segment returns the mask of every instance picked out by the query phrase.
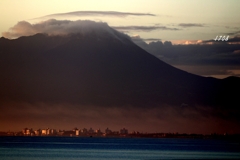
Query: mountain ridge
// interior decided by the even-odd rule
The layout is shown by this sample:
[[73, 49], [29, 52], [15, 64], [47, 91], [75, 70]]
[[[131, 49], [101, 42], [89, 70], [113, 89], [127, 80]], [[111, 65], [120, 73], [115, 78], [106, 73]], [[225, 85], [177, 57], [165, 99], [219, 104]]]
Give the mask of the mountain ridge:
[[99, 38], [96, 34], [90, 32], [86, 34], [75, 34], [60, 36], [56, 35], [50, 36], [41, 33], [31, 36], [22, 37], [12, 40], [1, 40], [1, 62], [4, 67], [0, 67], [3, 77], [0, 84], [6, 84], [0, 86], [1, 91], [1, 97], [18, 100], [33, 101], [48, 101], [59, 102], [61, 101], [92, 104], [111, 105], [126, 105], [141, 106], [161, 104], [171, 104], [179, 106], [186, 104], [193, 106], [197, 104], [204, 105], [217, 106], [238, 105], [236, 95], [223, 92], [230, 91], [229, 87], [234, 90], [232, 84], [236, 86], [236, 91], [239, 87], [239, 81], [235, 77], [234, 84], [232, 78], [221, 80], [213, 78], [207, 78], [191, 74], [173, 67], [161, 61], [134, 44], [131, 40], [126, 37], [122, 41], [109, 34], [103, 35]]

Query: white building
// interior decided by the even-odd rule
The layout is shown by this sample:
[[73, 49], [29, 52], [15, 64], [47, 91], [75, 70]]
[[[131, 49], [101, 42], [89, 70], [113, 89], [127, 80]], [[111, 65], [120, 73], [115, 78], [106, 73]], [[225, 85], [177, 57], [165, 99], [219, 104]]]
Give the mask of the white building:
[[47, 130], [46, 129], [42, 129], [42, 132], [41, 130], [42, 135], [47, 135]]
[[79, 130], [77, 129], [75, 130], [76, 136], [79, 136]]

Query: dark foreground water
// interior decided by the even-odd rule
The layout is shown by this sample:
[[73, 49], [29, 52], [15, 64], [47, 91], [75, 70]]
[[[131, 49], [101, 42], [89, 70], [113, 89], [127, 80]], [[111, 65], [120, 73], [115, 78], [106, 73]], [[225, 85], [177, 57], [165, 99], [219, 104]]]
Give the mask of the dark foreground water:
[[201, 139], [169, 139], [141, 138], [97, 138], [61, 137], [0, 137], [0, 160], [79, 160], [101, 160], [105, 159], [122, 160], [149, 160], [172, 159], [240, 159], [240, 144], [232, 141]]

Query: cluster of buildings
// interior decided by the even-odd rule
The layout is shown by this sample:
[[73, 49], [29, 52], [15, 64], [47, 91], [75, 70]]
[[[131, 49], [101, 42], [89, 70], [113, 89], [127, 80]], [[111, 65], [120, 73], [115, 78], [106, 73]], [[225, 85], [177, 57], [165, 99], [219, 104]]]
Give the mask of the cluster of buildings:
[[31, 128], [24, 128], [19, 134], [19, 135], [28, 136], [127, 136], [128, 134], [128, 130], [125, 128], [120, 129], [120, 131], [113, 131], [108, 128], [103, 131], [102, 131], [99, 129], [93, 130], [95, 129], [90, 128], [90, 129], [83, 128], [83, 129], [74, 128], [73, 130], [59, 130], [47, 128], [48, 129], [42, 129], [34, 130]]
[[83, 137], [135, 137], [142, 138], [140, 137], [149, 138], [188, 138], [209, 139], [229, 139], [233, 140], [240, 139], [240, 134], [232, 134], [230, 135], [226, 133], [222, 134], [215, 134], [217, 133], [202, 135], [204, 134], [195, 134], [177, 133], [147, 133], [133, 132], [129, 133], [127, 129], [123, 128], [118, 131], [113, 131], [108, 128], [107, 128], [103, 131], [102, 132], [99, 128], [95, 130], [91, 128], [89, 129], [84, 128], [82, 129], [75, 128], [71, 130], [59, 130], [47, 128], [48, 129], [42, 129], [34, 130], [31, 128], [24, 128], [22, 131], [18, 132], [9, 132], [11, 131], [5, 132], [1, 132], [0, 130], [0, 136], [62, 136]]

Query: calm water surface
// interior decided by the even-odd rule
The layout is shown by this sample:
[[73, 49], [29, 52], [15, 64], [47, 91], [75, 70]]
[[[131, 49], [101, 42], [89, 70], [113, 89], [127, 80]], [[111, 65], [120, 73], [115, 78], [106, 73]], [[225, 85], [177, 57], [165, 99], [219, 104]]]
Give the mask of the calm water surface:
[[161, 138], [157, 139], [153, 138], [100, 138], [60, 137], [0, 137], [0, 159], [3, 160], [54, 160], [101, 160], [107, 159], [122, 160], [149, 160], [172, 159], [240, 159], [240, 144], [236, 142], [232, 141], [219, 140], [201, 139], [165, 139]]

